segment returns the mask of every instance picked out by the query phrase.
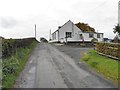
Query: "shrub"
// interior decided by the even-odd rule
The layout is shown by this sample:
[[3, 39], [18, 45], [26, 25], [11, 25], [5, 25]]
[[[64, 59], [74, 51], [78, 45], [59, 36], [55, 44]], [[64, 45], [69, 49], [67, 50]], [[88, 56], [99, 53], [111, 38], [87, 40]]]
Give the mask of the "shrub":
[[97, 42], [96, 46], [96, 50], [101, 53], [115, 57], [120, 59], [120, 44], [111, 43], [107, 43]]
[[3, 39], [2, 42], [2, 58], [5, 58], [10, 56], [15, 53], [16, 53], [16, 49], [19, 48], [23, 47], [24, 48], [28, 47], [34, 40], [35, 42], [35, 38], [28, 38], [24, 39]]

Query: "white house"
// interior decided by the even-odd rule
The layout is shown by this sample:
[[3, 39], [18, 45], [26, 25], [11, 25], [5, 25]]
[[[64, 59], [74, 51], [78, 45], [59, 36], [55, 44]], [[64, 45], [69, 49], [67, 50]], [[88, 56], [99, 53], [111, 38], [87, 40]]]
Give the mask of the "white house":
[[84, 39], [84, 42], [91, 42], [92, 39], [95, 38], [100, 42], [101, 41], [103, 41], [103, 33], [89, 32], [84, 32], [80, 29], [72, 22], [70, 20], [67, 22], [62, 26], [57, 29], [59, 30], [57, 30], [54, 32], [53, 32], [51, 36], [52, 36], [51, 41], [52, 42], [83, 42]]

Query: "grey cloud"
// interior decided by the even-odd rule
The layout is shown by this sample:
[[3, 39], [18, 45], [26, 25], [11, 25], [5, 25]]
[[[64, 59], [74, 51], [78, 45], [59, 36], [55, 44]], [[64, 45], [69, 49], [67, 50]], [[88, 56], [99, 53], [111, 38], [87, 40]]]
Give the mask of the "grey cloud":
[[17, 23], [17, 21], [13, 18], [1, 18], [0, 21], [0, 27], [5, 28], [13, 28]]

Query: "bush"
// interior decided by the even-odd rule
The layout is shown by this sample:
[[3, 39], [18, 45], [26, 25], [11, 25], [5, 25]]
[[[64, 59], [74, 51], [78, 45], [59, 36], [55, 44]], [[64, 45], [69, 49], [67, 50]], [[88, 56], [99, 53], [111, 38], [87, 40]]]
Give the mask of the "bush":
[[[18, 47], [13, 49], [13, 50], [15, 49], [15, 55], [13, 52], [9, 58], [8, 56], [3, 58], [2, 61], [2, 71], [1, 69], [2, 73], [2, 81], [1, 79], [2, 83], [2, 87], [5, 88], [9, 88], [13, 87], [13, 86], [15, 82], [15, 81], [22, 70], [23, 70], [26, 63], [29, 57], [32, 50], [33, 50], [37, 43], [35, 40], [31, 40], [29, 43], [29, 46], [28, 43], [25, 42], [23, 43], [22, 42], [25, 40], [20, 40], [20, 43], [21, 42], [22, 44], [18, 46], [18, 45], [16, 46]], [[19, 43], [14, 43], [16, 44], [14, 45], [18, 44]], [[14, 41], [16, 42], [16, 40]], [[17, 41], [19, 41], [18, 39]], [[9, 48], [8, 49], [9, 51]]]
[[120, 44], [109, 43], [105, 43], [97, 42], [96, 46], [96, 50], [101, 53], [115, 57], [120, 59]]
[[2, 42], [2, 58], [5, 58], [10, 56], [15, 53], [16, 53], [16, 49], [19, 48], [23, 47], [24, 48], [28, 47], [34, 40], [35, 42], [35, 38], [28, 38], [24, 39], [3, 39]]

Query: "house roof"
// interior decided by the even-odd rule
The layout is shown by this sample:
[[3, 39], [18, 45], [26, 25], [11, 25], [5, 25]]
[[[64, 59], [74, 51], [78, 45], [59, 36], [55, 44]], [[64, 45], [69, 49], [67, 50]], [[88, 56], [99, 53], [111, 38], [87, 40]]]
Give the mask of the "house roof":
[[[73, 23], [77, 28], [79, 28], [75, 25], [77, 24], [75, 24], [70, 20], [68, 21], [64, 24], [61, 26], [59, 27], [61, 28], [59, 28], [55, 31], [51, 34], [54, 34], [56, 32], [69, 22]], [[104, 33], [92, 32], [85, 32], [80, 28], [78, 29], [82, 31], [82, 33], [94, 33], [98, 34], [102, 34]]]
[[59, 26], [61, 27], [52, 33], [53, 34], [56, 32], [69, 22], [70, 22], [74, 23], [70, 20], [68, 21], [64, 24], [61, 26]]

